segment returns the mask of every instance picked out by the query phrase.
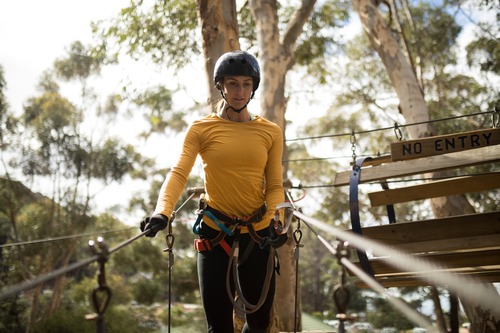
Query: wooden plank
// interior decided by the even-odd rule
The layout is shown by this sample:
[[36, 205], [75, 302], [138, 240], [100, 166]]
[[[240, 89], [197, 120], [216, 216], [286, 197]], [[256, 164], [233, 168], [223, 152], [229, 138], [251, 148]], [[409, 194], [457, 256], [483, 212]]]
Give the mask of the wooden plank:
[[[467, 151], [456, 152], [443, 155], [434, 156], [411, 160], [395, 162], [372, 167], [362, 168], [360, 179], [360, 183], [400, 177], [455, 168], [500, 161], [500, 145], [495, 145]], [[342, 186], [349, 185], [351, 171], [346, 171], [335, 174], [334, 186]]]
[[[481, 251], [435, 254], [420, 255], [416, 256], [420, 259], [427, 260], [438, 264], [444, 266], [448, 269], [463, 268], [475, 268], [480, 267], [484, 270], [486, 266], [500, 267], [500, 251], [498, 248], [493, 250], [487, 250]], [[384, 258], [385, 259], [374, 259], [370, 260], [371, 267], [376, 275], [379, 274], [383, 275], [400, 273], [400, 270], [390, 265], [388, 259]], [[404, 274], [413, 273], [419, 273], [417, 272], [403, 272]]]
[[[392, 287], [407, 287], [428, 286], [429, 282], [423, 280], [417, 275], [410, 275], [406, 276], [377, 276], [376, 278], [379, 283], [383, 286], [387, 288]], [[477, 272], [457, 273], [457, 275], [470, 277], [476, 280], [480, 283], [487, 283], [500, 282], [500, 269], [491, 269], [493, 270], [483, 271]], [[357, 278], [352, 278], [351, 280], [357, 287], [362, 288], [370, 288], [363, 281]]]
[[428, 183], [381, 191], [373, 192], [368, 194], [370, 202], [372, 207], [426, 199], [430, 198], [482, 191], [500, 188], [500, 171], [496, 173], [459, 177], [453, 179], [443, 180], [439, 180]]
[[398, 248], [411, 253], [420, 253], [424, 252], [437, 251], [441, 252], [446, 251], [456, 251], [457, 249], [464, 250], [489, 249], [500, 248], [500, 234], [491, 234], [493, 235], [470, 236], [455, 238], [451, 238], [428, 241], [417, 242], [398, 244]]
[[480, 130], [436, 136], [399, 142], [391, 143], [391, 154], [393, 161], [419, 158], [473, 149], [500, 144], [500, 128], [491, 128], [493, 129]]
[[427, 242], [451, 239], [469, 238], [492, 235], [500, 235], [500, 211], [494, 211], [485, 213], [462, 215], [447, 217], [436, 219], [423, 220], [414, 222], [402, 222], [377, 226], [364, 227], [362, 230], [363, 236], [383, 243], [387, 245], [416, 244], [420, 243], [423, 245]]
[[[369, 166], [380, 165], [386, 163], [392, 162], [392, 158], [391, 155], [384, 155], [380, 156], [374, 157], [373, 158], [365, 160], [363, 164], [363, 166]], [[350, 163], [351, 167], [355, 164], [352, 162]]]

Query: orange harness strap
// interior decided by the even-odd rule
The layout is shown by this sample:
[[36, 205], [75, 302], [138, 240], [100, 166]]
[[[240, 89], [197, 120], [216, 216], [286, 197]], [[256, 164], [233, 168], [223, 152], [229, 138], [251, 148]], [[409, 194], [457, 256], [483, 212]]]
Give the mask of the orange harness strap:
[[194, 248], [199, 252], [211, 251], [216, 245], [220, 245], [228, 255], [229, 256], [231, 252], [231, 248], [227, 242], [224, 238], [226, 234], [222, 231], [220, 231], [218, 236], [211, 240], [209, 239], [203, 238], [199, 238], [194, 240]]

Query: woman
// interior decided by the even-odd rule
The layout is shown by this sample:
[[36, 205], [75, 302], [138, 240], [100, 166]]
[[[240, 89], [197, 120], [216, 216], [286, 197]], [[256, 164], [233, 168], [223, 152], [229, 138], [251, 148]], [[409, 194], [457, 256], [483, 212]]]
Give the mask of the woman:
[[[198, 253], [198, 268], [200, 291], [208, 325], [208, 332], [224, 333], [233, 332], [233, 306], [247, 314], [243, 332], [266, 332], [270, 323], [270, 313], [275, 291], [274, 248], [286, 242], [286, 232], [282, 235], [274, 229], [280, 224], [277, 206], [284, 201], [281, 164], [283, 145], [282, 130], [275, 124], [249, 112], [247, 106], [260, 84], [260, 71], [257, 59], [243, 50], [224, 54], [218, 59], [214, 71], [214, 82], [222, 97], [212, 114], [193, 122], [188, 128], [179, 160], [171, 170], [162, 186], [153, 216], [141, 222], [141, 231], [152, 230], [145, 236], [154, 237], [158, 231], [165, 228], [176, 203], [183, 191], [198, 154], [202, 158], [205, 175], [205, 195], [200, 203], [199, 218], [193, 230], [201, 237], [194, 242]], [[240, 302], [235, 301], [235, 288]]]

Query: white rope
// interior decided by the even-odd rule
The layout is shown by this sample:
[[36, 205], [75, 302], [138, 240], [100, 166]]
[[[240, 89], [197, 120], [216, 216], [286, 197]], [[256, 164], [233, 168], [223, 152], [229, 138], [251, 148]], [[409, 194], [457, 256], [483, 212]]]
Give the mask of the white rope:
[[451, 290], [460, 297], [467, 300], [481, 305], [490, 310], [495, 317], [500, 317], [500, 296], [484, 286], [484, 282], [476, 279], [447, 272], [446, 268], [428, 260], [424, 260], [416, 257], [402, 250], [397, 250], [351, 232], [334, 227], [296, 211], [292, 213], [302, 220], [336, 237], [349, 242], [349, 244], [361, 250], [368, 251], [372, 251], [375, 255], [386, 257], [389, 264], [403, 271], [417, 271], [421, 273], [422, 279], [433, 285], [447, 286]]

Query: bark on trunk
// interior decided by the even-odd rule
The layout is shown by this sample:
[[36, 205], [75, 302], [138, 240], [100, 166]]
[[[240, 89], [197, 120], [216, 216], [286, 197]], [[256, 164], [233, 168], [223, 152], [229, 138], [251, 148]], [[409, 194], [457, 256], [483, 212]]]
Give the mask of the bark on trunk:
[[223, 53], [240, 49], [238, 34], [238, 26], [236, 12], [236, 5], [235, 0], [223, 0], [219, 1], [201, 0], [197, 0], [198, 4], [199, 17], [202, 34], [202, 42], [204, 55], [207, 85], [209, 92], [208, 105], [212, 105], [220, 99], [220, 94], [213, 84], [213, 71], [217, 60]]
[[[66, 279], [66, 275], [63, 274], [56, 279], [54, 286], [53, 294], [48, 312], [49, 316], [53, 314], [59, 307], [61, 303], [61, 299], [64, 291]], [[69, 247], [65, 253], [63, 259], [62, 266], [67, 266], [76, 249], [76, 243], [72, 243]]]
[[[249, 5], [256, 24], [257, 38], [259, 49], [259, 58], [262, 76], [260, 89], [262, 115], [269, 120], [279, 125], [285, 136], [286, 130], [285, 114], [288, 100], [285, 95], [286, 75], [294, 63], [292, 55], [298, 38], [314, 7], [316, 0], [303, 0], [300, 7], [296, 11], [290, 20], [281, 40], [278, 25], [278, 1], [260, 0], [250, 0]], [[291, 236], [289, 242], [278, 250], [281, 267], [281, 273], [277, 278], [277, 283], [272, 322], [271, 333], [282, 331], [293, 331], [295, 322], [295, 261], [293, 253], [293, 243]], [[298, 312], [299, 316], [297, 329], [301, 330], [300, 315], [300, 298], [298, 304]], [[283, 155], [283, 160], [288, 160], [288, 152], [285, 145]], [[283, 178], [287, 179], [287, 169], [285, 164], [283, 170]]]
[[430, 296], [434, 303], [435, 307], [434, 311], [436, 316], [436, 322], [438, 331], [442, 333], [447, 333], [447, 329], [446, 324], [441, 305], [439, 292], [436, 287], [431, 287], [430, 290]]
[[[481, 304], [477, 304], [472, 302], [462, 302], [462, 305], [466, 314], [470, 321], [471, 325], [470, 330], [469, 328], [470, 333], [495, 333], [500, 332], [500, 320], [496, 320], [489, 310], [483, 308]], [[492, 293], [498, 294], [498, 292], [492, 284], [488, 284], [484, 286], [489, 288]]]
[[[386, 24], [379, 12], [375, 1], [369, 0], [353, 0], [354, 9], [358, 12], [364, 30], [373, 46], [379, 55], [387, 71], [400, 102], [400, 111], [408, 123], [425, 122], [429, 120], [429, 115], [427, 111], [426, 105], [415, 75], [411, 67], [407, 61], [397, 41], [393, 36], [390, 29]], [[431, 127], [427, 124], [407, 127], [410, 138], [420, 138], [430, 136], [432, 132]]]

